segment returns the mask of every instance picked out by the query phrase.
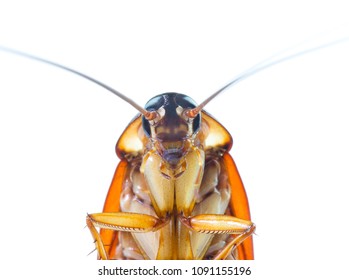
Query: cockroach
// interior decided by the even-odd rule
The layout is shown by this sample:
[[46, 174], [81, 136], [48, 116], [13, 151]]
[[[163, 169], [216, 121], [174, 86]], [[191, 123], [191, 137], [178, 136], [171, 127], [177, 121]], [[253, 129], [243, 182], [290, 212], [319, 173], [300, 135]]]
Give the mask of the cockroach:
[[[256, 226], [251, 222], [246, 193], [233, 159], [228, 153], [232, 145], [232, 139], [228, 131], [210, 115], [202, 109], [208, 101], [198, 105], [188, 96], [177, 93], [164, 93], [151, 99], [124, 131], [116, 146], [116, 152], [120, 160], [110, 187], [102, 213], [87, 215], [87, 224], [95, 240], [99, 256], [103, 259], [235, 259], [253, 259], [252, 235]], [[96, 227], [102, 228], [101, 233], [97, 232]]]
[[99, 259], [211, 259], [220, 260], [227, 259], [250, 260], [254, 258], [252, 236], [256, 227], [251, 220], [247, 195], [235, 163], [229, 152], [232, 147], [232, 138], [228, 130], [203, 108], [220, 93], [245, 78], [275, 64], [319, 48], [314, 48], [279, 58], [270, 58], [244, 72], [199, 104], [186, 95], [174, 92], [164, 93], [151, 98], [146, 104], [144, 108], [126, 96], [103, 83], [93, 78], [75, 70], [54, 62], [0, 46], [1, 50], [10, 52], [49, 64], [66, 70], [98, 84], [133, 106], [139, 113], [124, 130], [116, 145], [116, 153], [120, 160], [111, 183], [102, 212], [87, 215], [86, 222], [94, 240]]

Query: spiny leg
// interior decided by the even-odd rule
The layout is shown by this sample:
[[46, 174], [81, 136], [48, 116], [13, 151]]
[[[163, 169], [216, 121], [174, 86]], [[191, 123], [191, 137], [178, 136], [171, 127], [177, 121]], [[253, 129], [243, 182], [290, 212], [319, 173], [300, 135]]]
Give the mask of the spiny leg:
[[106, 251], [100, 235], [96, 228], [93, 224], [91, 220], [88, 217], [86, 220], [87, 227], [88, 227], [95, 242], [95, 246], [98, 253], [99, 257], [100, 258], [104, 260], [108, 259]]
[[224, 246], [222, 250], [214, 256], [213, 260], [222, 260], [226, 259], [231, 252], [235, 252], [234, 251], [243, 241], [254, 233], [256, 227], [253, 223], [252, 225], [249, 229], [249, 230], [239, 235], [234, 238]]
[[254, 224], [250, 221], [243, 220], [232, 216], [215, 214], [203, 214], [187, 218], [182, 215], [179, 215], [179, 218], [183, 224], [184, 224], [192, 230], [203, 233], [212, 234], [233, 234], [237, 236], [227, 243], [223, 248], [213, 259], [220, 260], [226, 259], [229, 254], [239, 245], [247, 238], [253, 234], [256, 228]]
[[104, 229], [108, 229], [120, 231], [131, 232], [137, 233], [142, 232], [156, 231], [164, 226], [169, 222], [169, 218], [162, 219], [149, 215], [145, 214], [122, 212], [117, 212], [113, 213], [102, 213], [88, 214], [86, 218], [86, 222], [89, 229], [95, 241], [97, 251], [101, 259], [105, 260], [109, 258], [105, 250], [105, 248], [100, 235], [96, 228], [97, 227]]

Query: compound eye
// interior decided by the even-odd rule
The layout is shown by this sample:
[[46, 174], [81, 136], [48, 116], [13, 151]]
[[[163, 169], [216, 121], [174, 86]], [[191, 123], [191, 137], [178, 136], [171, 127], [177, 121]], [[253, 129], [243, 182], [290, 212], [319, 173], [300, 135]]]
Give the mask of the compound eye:
[[192, 124], [193, 133], [197, 133], [199, 131], [201, 124], [201, 114], [199, 113], [193, 118], [191, 118], [189, 114], [186, 113], [197, 107], [197, 105], [194, 100], [187, 96], [186, 95], [178, 94], [176, 97], [176, 101], [177, 105], [176, 112], [181, 118], [187, 122], [191, 122]]
[[151, 134], [150, 124], [148, 120], [146, 120], [143, 116], [142, 118], [142, 127], [145, 134], [147, 138], [149, 138]]
[[160, 107], [164, 106], [165, 100], [164, 96], [163, 95], [159, 95], [152, 98], [146, 103], [145, 108], [148, 111], [157, 111]]
[[201, 113], [200, 113], [194, 118], [193, 123], [193, 133], [197, 133], [199, 130], [201, 126]]
[[157, 112], [157, 114], [156, 118], [150, 121], [148, 120], [143, 116], [142, 119], [142, 125], [145, 135], [149, 138], [151, 134], [151, 125], [154, 125], [160, 121], [161, 119], [165, 114], [164, 108], [163, 108], [165, 100], [164, 99], [163, 95], [158, 95], [149, 100], [146, 104], [145, 107], [146, 110], [151, 112], [153, 111]]
[[177, 106], [181, 106], [182, 108], [186, 108], [191, 109], [196, 107], [197, 105], [193, 99], [188, 96], [181, 94], [177, 94], [175, 99]]

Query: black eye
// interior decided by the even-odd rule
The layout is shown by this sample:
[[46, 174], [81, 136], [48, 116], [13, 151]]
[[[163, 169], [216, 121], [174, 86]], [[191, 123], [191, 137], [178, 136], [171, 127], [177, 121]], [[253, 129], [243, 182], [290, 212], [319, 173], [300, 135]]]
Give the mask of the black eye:
[[[162, 95], [158, 95], [152, 98], [146, 103], [145, 108], [148, 111], [155, 111], [165, 104], [166, 99], [164, 98], [164, 94], [160, 94]], [[150, 137], [151, 133], [150, 128], [150, 124], [148, 120], [143, 116], [142, 117], [142, 125], [144, 132], [148, 138]]]
[[146, 103], [145, 108], [146, 110], [151, 111], [155, 111], [157, 110], [166, 103], [166, 99], [165, 94], [160, 94], [162, 95], [158, 95], [152, 98]]
[[[176, 103], [183, 108], [187, 109], [191, 108], [190, 109], [197, 107], [197, 105], [195, 101], [191, 98], [188, 96], [181, 94], [177, 94], [176, 99]], [[193, 125], [193, 133], [197, 133], [200, 128], [201, 124], [201, 114], [199, 114], [194, 118]]]
[[143, 130], [146, 136], [147, 137], [149, 138], [151, 133], [150, 128], [150, 126], [149, 121], [144, 118], [144, 116], [142, 116], [142, 124]]
[[[171, 127], [173, 125], [177, 124], [182, 121], [178, 117], [176, 110], [179, 106], [185, 109], [191, 109], [197, 107], [197, 105], [194, 100], [187, 96], [182, 94], [176, 93], [164, 93], [156, 96], [151, 99], [146, 103], [145, 108], [148, 111], [157, 111], [161, 106], [165, 111], [165, 116], [163, 120], [163, 125], [167, 125]], [[142, 117], [142, 124], [144, 132], [148, 138], [151, 136], [151, 132], [150, 125], [149, 121]], [[193, 121], [193, 133], [197, 133], [200, 128], [201, 124], [201, 114], [198, 114]]]
[[183, 108], [195, 108], [197, 105], [193, 99], [186, 95], [181, 94], [177, 94], [175, 98], [175, 103]]
[[193, 132], [196, 133], [197, 133], [200, 128], [201, 124], [201, 113], [199, 114], [194, 118], [193, 125]]

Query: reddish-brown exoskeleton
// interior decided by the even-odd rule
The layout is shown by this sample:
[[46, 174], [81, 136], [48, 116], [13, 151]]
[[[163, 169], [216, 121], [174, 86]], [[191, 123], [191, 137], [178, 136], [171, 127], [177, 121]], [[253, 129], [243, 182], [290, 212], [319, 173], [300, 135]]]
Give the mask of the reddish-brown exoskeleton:
[[[218, 122], [186, 95], [175, 93], [165, 93], [152, 98], [146, 105], [144, 115], [138, 115], [129, 125], [121, 136], [116, 146], [116, 151], [120, 161], [111, 184], [102, 213], [87, 215], [87, 224], [96, 242], [96, 248], [101, 259], [253, 259], [253, 250], [252, 237], [255, 227], [250, 220], [249, 206], [245, 190], [234, 162], [228, 152], [232, 146], [232, 139], [228, 131]], [[100, 234], [95, 228], [102, 228]]]

